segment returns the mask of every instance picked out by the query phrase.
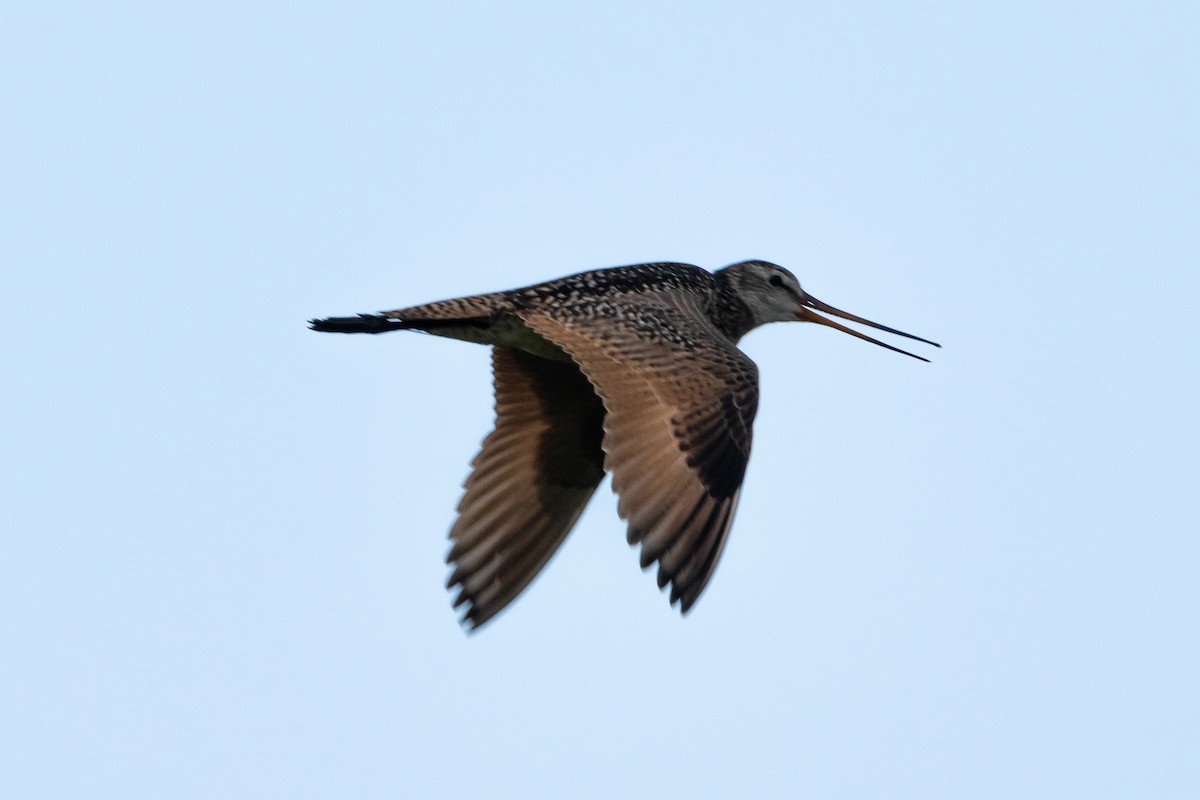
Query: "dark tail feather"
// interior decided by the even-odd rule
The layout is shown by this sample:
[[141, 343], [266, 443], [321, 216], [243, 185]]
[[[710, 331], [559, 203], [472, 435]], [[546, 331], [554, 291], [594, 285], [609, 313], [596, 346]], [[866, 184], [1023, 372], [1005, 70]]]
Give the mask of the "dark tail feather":
[[316, 331], [342, 333], [365, 333], [374, 334], [397, 330], [408, 330], [431, 331], [441, 328], [456, 328], [469, 327], [488, 328], [489, 321], [485, 318], [441, 319], [424, 319], [402, 320], [379, 315], [361, 314], [355, 317], [316, 319], [309, 320], [310, 328]]
[[342, 333], [367, 333], [374, 334], [397, 330], [409, 329], [415, 327], [412, 323], [376, 315], [361, 314], [355, 317], [316, 319], [309, 320], [310, 328], [316, 331]]

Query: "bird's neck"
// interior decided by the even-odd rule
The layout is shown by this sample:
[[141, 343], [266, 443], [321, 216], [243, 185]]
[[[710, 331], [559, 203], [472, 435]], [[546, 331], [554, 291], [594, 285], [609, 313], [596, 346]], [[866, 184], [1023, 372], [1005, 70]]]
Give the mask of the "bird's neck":
[[728, 275], [719, 271], [715, 276], [716, 282], [716, 291], [708, 313], [710, 318], [719, 330], [735, 343], [757, 325], [750, 308], [738, 295]]

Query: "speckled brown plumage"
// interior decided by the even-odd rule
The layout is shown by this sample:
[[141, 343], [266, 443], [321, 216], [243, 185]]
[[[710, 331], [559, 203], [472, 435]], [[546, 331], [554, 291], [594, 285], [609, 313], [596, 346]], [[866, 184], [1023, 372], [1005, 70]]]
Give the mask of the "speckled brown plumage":
[[670, 599], [686, 613], [708, 585], [727, 539], [749, 457], [758, 396], [757, 367], [735, 344], [746, 332], [766, 322], [801, 319], [834, 327], [896, 350], [811, 312], [817, 309], [910, 338], [919, 338], [854, 317], [810, 298], [789, 271], [767, 262], [749, 260], [713, 273], [682, 263], [653, 263], [586, 272], [516, 290], [453, 299], [371, 315], [311, 321], [315, 331], [372, 333], [408, 329], [492, 345], [497, 424], [475, 459], [451, 534], [449, 586], [458, 588], [455, 606], [466, 606], [464, 621], [470, 628], [484, 624], [519, 595], [556, 551], [607, 471], [611, 472], [631, 544], [640, 545], [643, 569], [657, 562], [659, 587], [670, 586]]

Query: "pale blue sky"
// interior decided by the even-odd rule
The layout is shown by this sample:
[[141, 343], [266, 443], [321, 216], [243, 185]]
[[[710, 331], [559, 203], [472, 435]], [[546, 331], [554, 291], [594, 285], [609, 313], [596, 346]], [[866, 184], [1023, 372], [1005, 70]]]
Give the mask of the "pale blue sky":
[[[1200, 14], [1193, 3], [202, 3], [8, 3], [0, 16], [0, 296], [4, 297], [3, 553], [0, 559], [0, 795], [16, 798], [732, 797], [927, 798], [1196, 797], [1200, 791], [1198, 300], [1200, 293]], [[742, 341], [763, 374], [756, 446], [733, 535], [709, 592], [682, 621], [626, 545], [611, 493], [604, 488], [541, 579], [495, 624], [471, 638], [460, 632], [443, 588], [445, 539], [468, 463], [492, 420], [487, 350], [417, 335], [338, 337], [307, 332], [304, 321], [520, 285], [584, 269], [649, 260], [684, 260], [711, 268], [752, 256], [785, 264], [821, 300], [945, 344], [928, 366], [811, 325], [772, 325]]]

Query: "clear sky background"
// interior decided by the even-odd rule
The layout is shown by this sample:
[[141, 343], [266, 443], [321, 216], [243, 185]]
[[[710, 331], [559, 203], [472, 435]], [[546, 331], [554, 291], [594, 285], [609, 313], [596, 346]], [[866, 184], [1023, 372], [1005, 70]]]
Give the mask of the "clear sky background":
[[[1200, 13], [1191, 2], [801, 3], [62, 3], [16, 1], [0, 11], [0, 230], [3, 390], [0, 588], [0, 794], [13, 798], [773, 797], [904, 798], [1193, 798], [1200, 795], [1200, 441], [1196, 303], [1200, 293]], [[731, 542], [706, 596], [681, 620], [629, 547], [605, 487], [543, 576], [493, 626], [467, 637], [451, 613], [442, 561], [462, 478], [492, 418], [487, 349], [423, 336], [344, 337], [309, 333], [304, 321], [522, 285], [589, 268], [673, 259], [713, 268], [750, 257], [788, 266], [819, 299], [945, 344], [928, 366], [813, 325], [772, 325], [742, 340], [763, 375], [755, 449]]]

